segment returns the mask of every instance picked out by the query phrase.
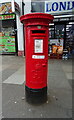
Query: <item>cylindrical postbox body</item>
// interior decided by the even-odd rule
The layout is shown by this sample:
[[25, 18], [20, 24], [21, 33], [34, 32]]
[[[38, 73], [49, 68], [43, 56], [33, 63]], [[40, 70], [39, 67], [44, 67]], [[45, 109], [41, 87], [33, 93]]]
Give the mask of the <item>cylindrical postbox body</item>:
[[42, 101], [44, 99], [46, 99], [47, 89], [47, 76], [48, 60], [48, 46], [49, 30], [49, 23], [51, 23], [53, 19], [53, 16], [49, 14], [43, 13], [29, 13], [31, 14], [27, 14], [20, 17], [21, 22], [24, 24], [25, 38], [25, 48], [26, 64], [26, 81], [25, 86], [26, 92], [26, 96], [30, 101], [30, 97], [33, 101], [34, 100], [34, 96], [36, 100], [40, 98], [40, 101], [42, 97]]

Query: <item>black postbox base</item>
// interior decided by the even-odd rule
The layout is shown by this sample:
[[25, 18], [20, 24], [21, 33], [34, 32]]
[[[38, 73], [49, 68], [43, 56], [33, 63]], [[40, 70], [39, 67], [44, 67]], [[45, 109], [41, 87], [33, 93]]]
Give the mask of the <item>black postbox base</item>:
[[37, 104], [45, 103], [47, 100], [47, 87], [41, 88], [43, 89], [34, 89], [28, 88], [26, 85], [25, 87], [25, 91], [26, 101], [30, 103]]

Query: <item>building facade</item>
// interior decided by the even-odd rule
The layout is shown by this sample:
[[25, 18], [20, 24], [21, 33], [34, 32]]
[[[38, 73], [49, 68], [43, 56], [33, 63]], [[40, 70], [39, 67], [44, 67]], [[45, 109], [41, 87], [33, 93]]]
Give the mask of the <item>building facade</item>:
[[30, 12], [31, 10], [31, 4], [30, 0], [26, 2], [26, 0], [14, 0], [16, 1], [12, 0], [1, 0], [0, 3], [0, 20], [1, 24], [0, 29], [1, 27], [0, 32], [0, 54], [9, 54], [13, 55], [11, 54], [16, 55], [24, 55], [25, 52], [24, 47], [24, 27], [21, 23], [20, 20], [20, 16]]
[[[74, 1], [72, 0], [73, 1], [67, 0], [59, 0], [61, 1], [55, 0], [45, 0], [41, 1], [41, 2], [37, 0], [38, 1], [32, 1], [32, 12], [42, 12], [50, 14], [54, 16], [54, 20], [52, 24], [50, 24], [49, 32], [50, 30], [49, 39], [49, 49], [51, 52], [51, 48], [53, 49], [52, 47], [54, 46], [57, 50], [57, 46], [63, 46], [61, 47], [64, 51], [64, 49], [67, 49], [69, 53], [70, 52], [72, 54], [74, 54], [74, 14], [73, 16], [74, 10]], [[53, 50], [56, 51], [52, 53], [54, 53], [57, 51]]]
[[53, 45], [62, 46], [63, 49], [67, 49], [72, 53], [74, 53], [74, 18], [73, 14], [74, 10], [74, 1], [66, 0], [59, 0], [61, 1], [55, 0], [56, 1], [48, 0], [29, 0], [10, 0], [1, 0], [0, 3], [0, 21], [1, 25], [0, 34], [0, 54], [12, 54], [21, 55], [25, 55], [25, 46], [24, 27], [21, 23], [20, 20], [20, 16], [28, 13], [35, 12], [39, 12], [46, 13], [54, 15], [54, 20], [52, 24], [50, 24], [50, 25], [49, 32], [50, 30], [49, 39], [49, 51]]

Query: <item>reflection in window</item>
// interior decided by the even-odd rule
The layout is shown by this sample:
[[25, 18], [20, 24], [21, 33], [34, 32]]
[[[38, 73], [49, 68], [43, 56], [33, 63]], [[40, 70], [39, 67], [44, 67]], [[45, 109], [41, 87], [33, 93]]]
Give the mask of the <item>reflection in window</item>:
[[49, 27], [51, 28], [48, 30], [50, 31], [49, 35], [50, 33], [49, 38], [53, 38], [57, 39], [61, 38], [60, 39], [64, 38], [64, 31], [65, 33], [64, 27], [66, 26], [62, 25], [56, 25], [54, 26], [54, 25]]
[[49, 38], [54, 38], [54, 31], [50, 31], [49, 36]]
[[49, 38], [54, 38], [54, 25], [50, 25], [49, 32]]
[[64, 25], [55, 25], [55, 38], [64, 38]]
[[70, 23], [66, 25], [66, 47], [69, 48], [70, 48], [70, 52], [72, 52], [74, 48], [74, 23], [73, 25], [74, 22], [68, 22]]

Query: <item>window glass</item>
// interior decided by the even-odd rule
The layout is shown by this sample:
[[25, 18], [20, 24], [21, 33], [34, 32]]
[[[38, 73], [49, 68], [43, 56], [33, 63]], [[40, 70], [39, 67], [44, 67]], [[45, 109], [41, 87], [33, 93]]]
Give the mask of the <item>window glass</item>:
[[50, 31], [49, 34], [49, 38], [54, 38], [54, 31]]
[[54, 25], [50, 25], [49, 32], [49, 38], [54, 38]]
[[74, 23], [73, 25], [74, 22], [68, 22], [70, 23], [66, 25], [66, 47], [71, 49], [70, 50], [72, 53], [74, 49]]
[[62, 38], [60, 39], [64, 38], [64, 34], [65, 30], [64, 29], [64, 25], [55, 25], [55, 38]]

